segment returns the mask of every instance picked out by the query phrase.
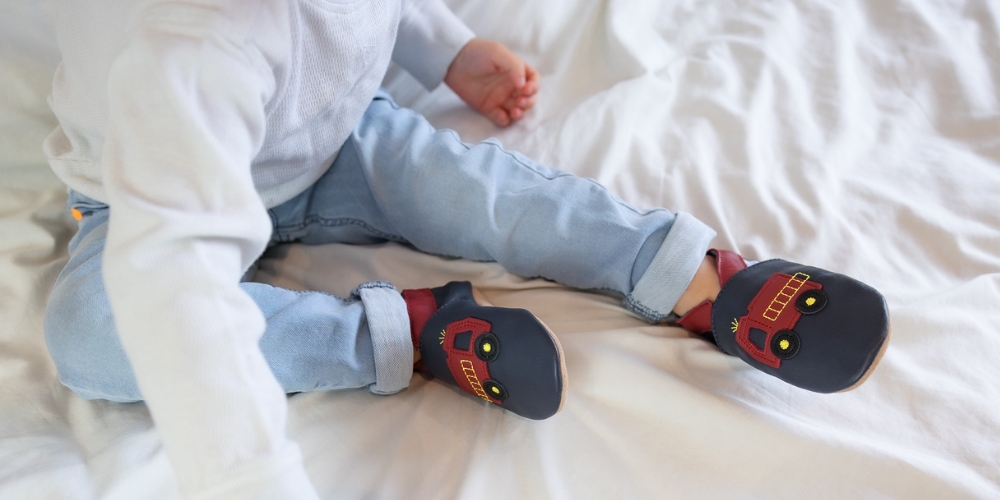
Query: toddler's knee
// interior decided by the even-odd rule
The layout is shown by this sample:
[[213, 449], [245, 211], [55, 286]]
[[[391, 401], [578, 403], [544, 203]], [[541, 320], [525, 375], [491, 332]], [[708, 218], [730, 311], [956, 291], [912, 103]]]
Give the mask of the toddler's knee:
[[122, 402], [136, 401], [141, 399], [129, 362], [120, 344], [108, 302], [102, 290], [88, 294], [87, 288], [64, 282], [56, 285], [51, 294], [46, 308], [44, 328], [47, 347], [59, 374], [60, 381], [78, 395], [86, 399], [104, 399]]

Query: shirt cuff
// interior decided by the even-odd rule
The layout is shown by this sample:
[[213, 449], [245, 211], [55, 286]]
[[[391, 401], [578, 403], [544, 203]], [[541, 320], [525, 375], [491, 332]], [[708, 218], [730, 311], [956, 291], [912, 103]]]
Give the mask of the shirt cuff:
[[451, 63], [459, 52], [475, 35], [441, 0], [406, 0], [404, 5], [392, 59], [413, 76], [429, 91], [437, 87], [443, 80]]

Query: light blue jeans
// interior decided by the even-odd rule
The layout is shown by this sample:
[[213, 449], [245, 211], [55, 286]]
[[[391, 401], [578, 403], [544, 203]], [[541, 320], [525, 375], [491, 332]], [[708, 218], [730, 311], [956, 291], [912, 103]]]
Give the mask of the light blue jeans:
[[[403, 242], [425, 252], [480, 261], [496, 261], [513, 273], [528, 277], [543, 277], [578, 288], [616, 291], [622, 295], [626, 306], [653, 323], [665, 319], [693, 276], [715, 233], [690, 215], [663, 210], [637, 211], [595, 182], [545, 167], [490, 140], [476, 145], [464, 144], [453, 131], [436, 130], [419, 114], [397, 106], [384, 92], [379, 92], [326, 174], [302, 194], [270, 210], [273, 226], [272, 244], [300, 242], [305, 244]], [[412, 351], [404, 301], [389, 283], [363, 283], [346, 299], [319, 292], [300, 292], [246, 281], [240, 285], [257, 302], [268, 322], [259, 346], [281, 385], [289, 392], [366, 387], [378, 394], [396, 393], [408, 385], [412, 371]], [[118, 340], [101, 273], [109, 207], [72, 191], [67, 204], [85, 214], [69, 247], [69, 261], [57, 279], [49, 299], [45, 319], [46, 341], [62, 382], [83, 398], [133, 402], [142, 399], [127, 357]]]

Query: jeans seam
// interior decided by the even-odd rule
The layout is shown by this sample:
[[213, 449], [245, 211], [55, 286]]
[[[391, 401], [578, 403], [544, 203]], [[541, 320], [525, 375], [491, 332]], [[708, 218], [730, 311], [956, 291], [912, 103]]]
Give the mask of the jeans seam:
[[[269, 286], [290, 292], [296, 295], [304, 295], [319, 294], [333, 298], [344, 304], [352, 304], [358, 301], [356, 299], [341, 297], [332, 293], [320, 290], [299, 290], [291, 289], [254, 281], [248, 281], [246, 282], [240, 282], [241, 285], [245, 284], [262, 285]], [[291, 304], [287, 304], [275, 312], [279, 312], [284, 310], [291, 306]]]
[[[513, 152], [507, 150], [494, 138], [488, 138], [477, 144], [491, 146], [512, 159], [518, 164], [544, 179], [553, 180], [562, 177], [575, 177], [571, 173], [552, 168], [556, 174], [550, 177], [532, 167]], [[670, 212], [664, 208], [657, 208], [641, 211], [629, 205], [603, 185], [593, 179], [585, 177], [578, 177], [605, 191], [613, 198], [616, 204], [638, 215], [643, 215], [659, 211]], [[457, 141], [467, 150], [471, 150], [473, 146], [465, 142], [457, 132], [451, 129], [437, 129], [431, 126], [434, 134], [444, 133], [453, 135]], [[422, 115], [411, 109], [401, 107], [391, 99], [384, 99], [392, 107], [397, 110], [402, 110], [423, 119]], [[426, 127], [431, 125], [425, 121]]]
[[354, 218], [327, 218], [317, 215], [311, 215], [304, 218], [302, 222], [294, 224], [278, 226], [274, 227], [275, 235], [274, 240], [282, 243], [291, 242], [302, 237], [302, 233], [310, 226], [316, 224], [326, 227], [349, 226], [354, 226], [359, 227], [369, 232], [374, 236], [390, 241], [404, 243], [408, 241], [399, 236], [379, 230], [375, 228], [363, 220]]
[[658, 323], [662, 322], [668, 318], [669, 314], [663, 314], [639, 303], [631, 294], [630, 294], [625, 297], [625, 303], [626, 307], [635, 312], [651, 323]]
[[[553, 180], [561, 178], [576, 177], [574, 174], [549, 167], [555, 172], [555, 175], [550, 176], [536, 169], [513, 152], [506, 149], [494, 138], [488, 138], [477, 144], [480, 145], [485, 145], [493, 148], [510, 158], [519, 165], [534, 174], [547, 180]], [[579, 178], [608, 193], [619, 207], [625, 208], [638, 215], [644, 215], [659, 211], [669, 211], [663, 208], [657, 208], [641, 211], [624, 202], [621, 198], [611, 191], [605, 186], [593, 179], [585, 177], [579, 177]], [[434, 133], [445, 133], [454, 136], [458, 143], [462, 145], [466, 150], [471, 150], [473, 146], [467, 143], [461, 138], [456, 131], [449, 129], [434, 129]], [[403, 109], [416, 115], [414, 111], [396, 106], [396, 109]]]
[[360, 291], [367, 289], [387, 289], [396, 290], [396, 287], [390, 283], [386, 281], [371, 281], [360, 284], [353, 290], [351, 295], [360, 297]]

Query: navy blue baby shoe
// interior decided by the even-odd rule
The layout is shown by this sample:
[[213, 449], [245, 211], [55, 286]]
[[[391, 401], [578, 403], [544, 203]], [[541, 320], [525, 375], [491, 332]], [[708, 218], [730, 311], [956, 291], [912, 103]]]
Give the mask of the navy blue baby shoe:
[[778, 259], [764, 261], [748, 267], [743, 258], [732, 252], [712, 249], [709, 253], [716, 258], [721, 290], [716, 300], [701, 303], [678, 320], [678, 325], [697, 333], [709, 335], [724, 353], [737, 356], [756, 368], [798, 387], [820, 393], [829, 393], [850, 390], [863, 383], [875, 368], [887, 348], [890, 332], [888, 309], [882, 295], [871, 287], [847, 276]]
[[420, 355], [416, 369], [458, 387], [463, 391], [524, 417], [539, 420], [552, 416], [562, 407], [566, 392], [566, 370], [560, 343], [543, 323], [526, 310], [494, 307], [484, 301], [468, 282], [452, 282], [437, 288], [402, 291], [410, 319], [412, 340]]

